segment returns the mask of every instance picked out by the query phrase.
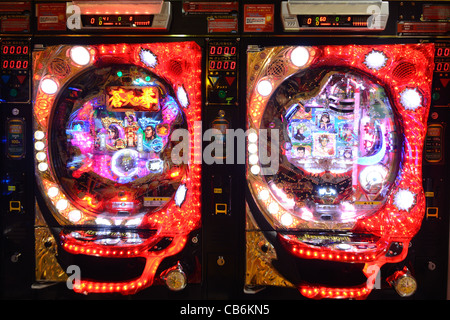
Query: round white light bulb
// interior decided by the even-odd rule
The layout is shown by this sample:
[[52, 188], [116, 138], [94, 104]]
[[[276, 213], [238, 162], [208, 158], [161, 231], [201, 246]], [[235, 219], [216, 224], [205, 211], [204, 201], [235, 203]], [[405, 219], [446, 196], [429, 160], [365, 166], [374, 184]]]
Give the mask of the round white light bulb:
[[252, 174], [256, 175], [260, 173], [260, 167], [257, 165], [253, 165], [251, 168], [251, 170]]
[[252, 143], [256, 143], [258, 138], [258, 135], [254, 132], [252, 132], [248, 134], [248, 141]]
[[276, 214], [278, 212], [279, 208], [278, 204], [276, 202], [272, 202], [268, 207], [268, 211], [272, 214]]
[[258, 93], [263, 96], [267, 96], [270, 95], [273, 89], [273, 87], [272, 83], [268, 80], [263, 80], [258, 83], [257, 88]]
[[65, 199], [60, 199], [56, 204], [56, 208], [60, 211], [62, 211], [66, 209], [67, 209], [68, 205], [68, 201]]
[[57, 196], [59, 192], [59, 189], [56, 187], [50, 187], [47, 192], [47, 195], [51, 198], [53, 198]]
[[45, 152], [38, 152], [36, 155], [36, 159], [39, 161], [44, 161], [46, 159], [46, 155]]
[[290, 57], [292, 64], [293, 64], [298, 67], [302, 67], [303, 66], [309, 61], [309, 57], [310, 57], [308, 49], [304, 47], [297, 47], [293, 50], [292, 51]]
[[413, 193], [412, 192], [408, 190], [401, 189], [395, 194], [394, 199], [394, 203], [396, 207], [400, 210], [408, 210], [413, 206], [415, 201], [415, 197]]
[[293, 222], [293, 218], [291, 214], [287, 213], [286, 213], [281, 216], [281, 220], [280, 221], [282, 225], [286, 226], [290, 226]]
[[89, 64], [91, 60], [91, 56], [89, 51], [86, 47], [80, 46], [75, 46], [70, 49], [70, 57], [74, 63], [75, 63], [81, 66], [85, 66]]
[[36, 131], [34, 135], [35, 139], [38, 140], [42, 140], [45, 136], [44, 132], [40, 131]]
[[48, 168], [48, 164], [44, 162], [40, 162], [42, 163], [39, 163], [38, 168], [39, 171], [43, 172], [47, 170]]
[[55, 94], [58, 90], [58, 84], [53, 79], [47, 78], [41, 81], [41, 90], [45, 93], [50, 95]]
[[258, 156], [259, 155], [253, 154], [249, 156], [249, 163], [253, 165], [257, 164], [259, 159]]
[[364, 62], [368, 68], [376, 70], [379, 70], [385, 66], [387, 59], [383, 52], [374, 50], [367, 54]]
[[249, 144], [248, 147], [248, 151], [251, 153], [256, 153], [258, 150], [258, 146], [255, 144]]
[[422, 99], [421, 95], [416, 89], [412, 89], [408, 88], [409, 89], [406, 89], [400, 93], [400, 101], [404, 108], [408, 110], [414, 110], [421, 106], [421, 103]]
[[264, 189], [260, 191], [258, 195], [259, 199], [264, 201], [268, 199], [269, 199], [270, 194], [268, 190], [266, 189]]
[[42, 141], [39, 141], [35, 143], [35, 148], [36, 150], [41, 151], [44, 149], [45, 145]]
[[69, 212], [68, 217], [69, 221], [74, 222], [74, 223], [80, 221], [82, 216], [81, 211], [77, 210], [73, 210]]

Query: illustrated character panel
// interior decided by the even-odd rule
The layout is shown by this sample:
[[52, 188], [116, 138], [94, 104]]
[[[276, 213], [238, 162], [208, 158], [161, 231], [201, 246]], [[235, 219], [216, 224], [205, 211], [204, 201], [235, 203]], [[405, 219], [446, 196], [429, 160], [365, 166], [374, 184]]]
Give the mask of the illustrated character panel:
[[71, 82], [61, 94], [55, 116], [55, 123], [52, 127], [54, 137], [57, 137], [53, 149], [55, 168], [67, 190], [74, 200], [95, 213], [115, 213], [120, 212], [135, 213], [156, 210], [169, 201], [179, 186], [185, 166], [175, 166], [171, 160], [172, 143], [170, 139], [171, 133], [174, 129], [187, 127], [184, 116], [168, 86], [162, 80], [143, 68], [130, 65], [116, 65], [114, 66], [91, 70]]
[[283, 149], [283, 160], [277, 173], [265, 178], [278, 202], [286, 209], [305, 220], [346, 222], [375, 213], [385, 202], [386, 196], [395, 177], [399, 162], [398, 135], [392, 108], [385, 90], [367, 77], [348, 70], [308, 70], [290, 78], [280, 85], [270, 100], [263, 116], [261, 128], [279, 128], [282, 132], [280, 144]]

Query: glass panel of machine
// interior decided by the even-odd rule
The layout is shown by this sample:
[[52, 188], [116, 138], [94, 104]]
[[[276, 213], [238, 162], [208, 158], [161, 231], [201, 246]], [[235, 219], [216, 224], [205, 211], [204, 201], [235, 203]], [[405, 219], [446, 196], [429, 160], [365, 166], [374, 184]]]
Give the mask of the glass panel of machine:
[[[89, 207], [96, 212], [123, 212], [134, 213], [145, 207], [152, 210], [157, 209], [171, 198], [179, 186], [182, 167], [175, 167], [170, 158], [171, 145], [170, 136], [171, 130], [176, 127], [187, 127], [184, 118], [173, 96], [165, 85], [154, 75], [144, 69], [129, 65], [118, 65], [83, 74], [71, 83], [61, 95], [57, 120], [53, 130], [56, 140], [54, 144], [57, 157], [55, 168], [75, 202], [89, 197], [94, 205]], [[89, 85], [91, 94], [84, 96], [81, 92], [83, 87]], [[143, 199], [152, 196], [152, 201]], [[89, 188], [94, 183], [96, 188]]]
[[284, 209], [305, 220], [346, 222], [375, 212], [385, 203], [385, 197], [393, 181], [398, 164], [397, 130], [391, 105], [384, 89], [367, 77], [348, 70], [331, 71], [313, 69], [293, 76], [281, 84], [268, 103], [273, 108], [266, 108], [262, 121], [262, 129], [277, 128], [281, 130], [280, 141], [285, 159], [275, 175], [264, 177], [272, 192]]

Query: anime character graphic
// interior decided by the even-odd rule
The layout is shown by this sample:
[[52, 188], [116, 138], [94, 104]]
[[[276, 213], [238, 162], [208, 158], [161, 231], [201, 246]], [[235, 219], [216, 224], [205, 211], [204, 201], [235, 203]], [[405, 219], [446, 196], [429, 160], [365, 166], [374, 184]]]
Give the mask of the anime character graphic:
[[324, 112], [321, 116], [319, 122], [319, 129], [327, 131], [331, 130], [333, 126], [331, 122], [331, 120], [330, 116], [328, 112]]
[[136, 147], [137, 143], [137, 137], [136, 130], [132, 127], [126, 127], [125, 130], [126, 139], [127, 147], [131, 148], [132, 147]]
[[116, 150], [117, 148], [117, 143], [120, 139], [120, 133], [121, 129], [118, 124], [112, 124], [108, 126], [107, 133], [108, 133], [106, 143], [106, 148], [109, 150]]
[[139, 129], [139, 127], [136, 120], [136, 116], [135, 113], [131, 112], [127, 112], [124, 120], [123, 123], [125, 129], [126, 143], [128, 148], [136, 147], [138, 138], [137, 132]]
[[353, 130], [351, 126], [347, 123], [345, 123], [340, 130], [340, 139], [345, 142], [350, 142], [354, 140], [356, 138], [353, 132]]
[[295, 139], [298, 141], [304, 141], [306, 139], [305, 132], [307, 128], [306, 127], [304, 124], [301, 124], [301, 125], [297, 127], [297, 130], [294, 136], [294, 140]]
[[155, 129], [156, 122], [152, 119], [143, 117], [138, 120], [139, 125], [143, 133], [142, 146], [143, 144], [143, 151], [148, 152], [161, 152], [163, 145], [162, 138], [158, 137]]
[[313, 149], [314, 155], [315, 157], [324, 158], [328, 158], [333, 157], [335, 156], [336, 148], [336, 139], [334, 134], [319, 133], [315, 133], [314, 136]]
[[144, 130], [144, 141], [149, 142], [157, 137], [156, 136], [156, 135], [154, 127], [152, 125], [148, 125]]
[[295, 156], [299, 159], [304, 159], [306, 154], [306, 148], [303, 146], [299, 146], [295, 148]]

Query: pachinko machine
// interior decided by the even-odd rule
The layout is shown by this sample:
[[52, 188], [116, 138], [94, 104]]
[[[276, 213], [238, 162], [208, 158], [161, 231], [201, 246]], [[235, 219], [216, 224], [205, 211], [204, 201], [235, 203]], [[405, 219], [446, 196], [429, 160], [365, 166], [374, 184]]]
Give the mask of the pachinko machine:
[[37, 203], [37, 225], [50, 227], [36, 229], [37, 237], [53, 239], [57, 246], [57, 268], [42, 268], [46, 265], [55, 265], [55, 258], [37, 246], [37, 268], [46, 270], [48, 276], [58, 273], [71, 275], [68, 280], [77, 293], [112, 293], [133, 294], [150, 286], [165, 283], [171, 290], [181, 290], [189, 283], [197, 283], [202, 279], [198, 243], [201, 225], [200, 196], [201, 164], [194, 162], [193, 141], [188, 139], [201, 117], [201, 81], [200, 77], [201, 49], [195, 42], [182, 42], [140, 44], [56, 45], [34, 53], [33, 91], [34, 95], [33, 114], [36, 176], [38, 184]]
[[[248, 118], [247, 171], [248, 187], [246, 229], [246, 290], [251, 292], [262, 286], [281, 286], [297, 288], [306, 298], [345, 298], [364, 299], [387, 278], [403, 297], [414, 293], [417, 284], [406, 266], [400, 263], [407, 257], [410, 240], [419, 231], [425, 211], [425, 199], [422, 183], [422, 155], [431, 96], [430, 89], [433, 68], [434, 44], [397, 44], [393, 45], [346, 45], [253, 47], [248, 54], [247, 98]], [[381, 268], [387, 264], [396, 265], [396, 270], [388, 273]]]

